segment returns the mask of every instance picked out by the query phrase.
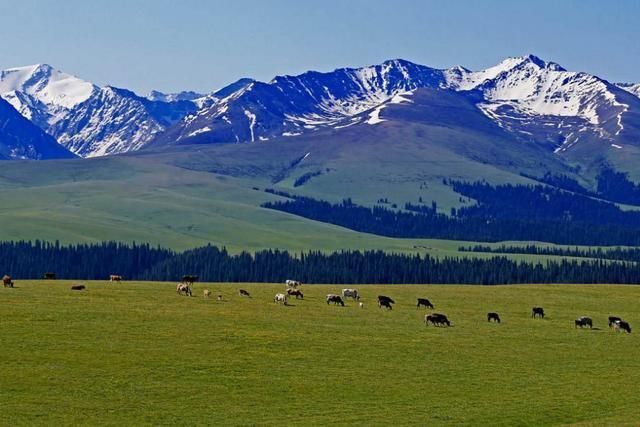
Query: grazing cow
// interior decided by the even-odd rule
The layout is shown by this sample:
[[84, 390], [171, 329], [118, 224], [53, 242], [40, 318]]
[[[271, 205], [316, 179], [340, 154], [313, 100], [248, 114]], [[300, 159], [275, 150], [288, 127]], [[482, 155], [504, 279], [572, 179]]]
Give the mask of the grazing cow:
[[85, 290], [86, 288], [86, 286], [84, 285], [73, 285], [72, 287], [71, 285], [71, 290]]
[[539, 318], [544, 318], [545, 315], [542, 307], [533, 307], [532, 312], [532, 318], [541, 317]]
[[122, 276], [120, 275], [110, 275], [110, 281], [113, 282], [118, 282], [122, 281]]
[[292, 288], [288, 288], [290, 289], [287, 289], [287, 294], [292, 297], [295, 296], [296, 299], [304, 299], [304, 295], [303, 294], [300, 290]]
[[593, 326], [593, 324], [592, 319], [586, 316], [582, 316], [574, 321], [575, 326], [576, 328], [578, 327], [582, 328], [586, 326], [589, 326], [590, 330]]
[[421, 307], [419, 306], [424, 306], [430, 309], [434, 309], [434, 307], [433, 305], [428, 299], [424, 298], [418, 298], [417, 301], [417, 308]]
[[609, 316], [608, 319], [608, 323], [609, 327], [612, 327], [615, 323], [615, 322], [623, 320], [619, 317], [615, 316]]
[[487, 321], [490, 322], [493, 320], [494, 321], [498, 323], [501, 323], [501, 320], [498, 314], [499, 313], [491, 312], [487, 314]]
[[385, 300], [391, 302], [389, 303], [395, 304], [395, 301], [391, 298], [387, 296], [381, 295], [379, 295], [378, 298], [379, 302], [381, 300]]
[[364, 304], [365, 303], [361, 302], [360, 301], [359, 306], [361, 309], [364, 308]]
[[274, 299], [274, 303], [282, 304], [287, 305], [288, 296], [287, 295], [282, 293], [279, 293], [275, 295]]
[[196, 282], [198, 281], [199, 276], [195, 275], [183, 275], [182, 279], [182, 283], [189, 284], [187, 285], [192, 285]]
[[348, 297], [353, 298], [354, 300], [358, 300], [361, 298], [357, 289], [345, 288], [346, 289], [342, 289], [342, 296], [345, 300]]
[[379, 295], [378, 298], [378, 304], [379, 308], [385, 307], [391, 310], [392, 308], [392, 304], [395, 304], [395, 301], [391, 298], [387, 296]]
[[445, 314], [433, 313], [433, 315], [436, 319], [436, 323], [443, 326], [446, 325], [446, 326], [450, 326], [450, 322]]
[[298, 288], [300, 285], [301, 287], [301, 282], [296, 280], [287, 279], [285, 282], [286, 286], [289, 288]]
[[208, 289], [204, 289], [203, 294], [204, 298], [209, 298], [211, 295], [211, 291]]
[[332, 294], [328, 294], [326, 297], [326, 301], [329, 306], [330, 303], [334, 303], [336, 305], [340, 304], [340, 305], [344, 307], [345, 305], [343, 300], [341, 296], [340, 295]]
[[192, 292], [191, 288], [188, 284], [184, 283], [178, 283], [176, 288], [177, 294], [181, 295], [183, 292], [185, 296], [192, 296]]
[[45, 274], [44, 272], [43, 278], [46, 280], [56, 280], [56, 274], [52, 272], [46, 272]]
[[2, 279], [3, 283], [3, 286], [6, 288], [13, 288], [14, 286], [13, 282], [10, 276], [6, 275], [4, 275]]
[[250, 297], [250, 296], [249, 292], [243, 289], [240, 289], [239, 291], [239, 295], [242, 296]]
[[436, 325], [437, 317], [431, 314], [428, 314], [424, 316], [424, 322], [427, 327], [429, 323], [431, 323], [435, 326]]
[[616, 332], [621, 331], [626, 331], [627, 333], [631, 333], [631, 328], [628, 322], [621, 320], [614, 322], [614, 328]]
[[450, 322], [447, 317], [448, 316], [441, 314], [435, 313], [433, 314], [425, 315], [424, 319], [424, 323], [428, 326], [429, 323], [431, 323], [435, 326], [450, 326]]

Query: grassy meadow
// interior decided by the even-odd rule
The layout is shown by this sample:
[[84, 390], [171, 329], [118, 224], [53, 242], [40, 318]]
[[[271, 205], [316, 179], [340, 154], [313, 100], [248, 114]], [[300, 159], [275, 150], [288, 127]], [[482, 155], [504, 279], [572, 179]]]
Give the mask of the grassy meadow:
[[[284, 285], [246, 284], [196, 284], [193, 298], [177, 296], [174, 283], [86, 282], [87, 291], [72, 292], [68, 281], [16, 281], [16, 289], [0, 289], [0, 341], [4, 360], [0, 367], [0, 425], [205, 425], [385, 425], [453, 425], [608, 425], [635, 424], [640, 417], [640, 396], [637, 392], [640, 344], [635, 328], [631, 335], [614, 332], [607, 327], [607, 315], [618, 314], [636, 327], [640, 324], [640, 286], [529, 285], [501, 287], [412, 285], [360, 286], [364, 308], [349, 300], [346, 307], [326, 306], [324, 295], [341, 290], [340, 285], [303, 285], [304, 299], [285, 307], [271, 301]], [[422, 320], [426, 310], [415, 308], [415, 297], [428, 297], [452, 322], [452, 328], [426, 327]], [[397, 303], [392, 311], [379, 310], [374, 301], [378, 293], [392, 296]], [[593, 317], [595, 330], [574, 329], [573, 319], [584, 314]], [[543, 320], [531, 320], [530, 311], [533, 305], [543, 306], [548, 316]], [[485, 313], [499, 311], [503, 324], [488, 324]], [[238, 288], [248, 289], [253, 298], [238, 297]], [[206, 287], [214, 293], [209, 301], [201, 295]]]

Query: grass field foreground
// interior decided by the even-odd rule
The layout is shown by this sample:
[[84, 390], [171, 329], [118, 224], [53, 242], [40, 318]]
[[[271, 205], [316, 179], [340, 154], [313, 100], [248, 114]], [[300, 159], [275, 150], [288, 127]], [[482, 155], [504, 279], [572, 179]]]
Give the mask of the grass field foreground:
[[[0, 367], [0, 425], [84, 424], [137, 425], [176, 424], [268, 425], [387, 424], [555, 425], [577, 423], [591, 425], [633, 423], [640, 419], [640, 397], [638, 386], [640, 342], [635, 334], [616, 333], [607, 327], [607, 316], [614, 313], [630, 321], [632, 328], [640, 324], [640, 286], [531, 285], [500, 287], [458, 286], [360, 286], [364, 308], [349, 300], [346, 307], [326, 306], [324, 295], [341, 290], [342, 286], [303, 285], [304, 299], [285, 307], [272, 303], [273, 297], [284, 285], [246, 284], [196, 284], [193, 298], [177, 296], [172, 283], [86, 282], [87, 291], [72, 292], [68, 281], [16, 281], [16, 289], [0, 289], [0, 339], [4, 360]], [[447, 314], [454, 325], [450, 328], [426, 327], [422, 320], [426, 310], [415, 308], [416, 297], [428, 297], [438, 312]], [[392, 311], [380, 310], [374, 300], [379, 293], [391, 296], [398, 302]], [[583, 314], [594, 318], [594, 330], [574, 329], [573, 320]], [[544, 306], [547, 316], [544, 320], [532, 320], [529, 313], [534, 305]], [[485, 313], [499, 311], [503, 324], [488, 324]], [[240, 298], [238, 288], [248, 289], [253, 298]], [[211, 300], [201, 297], [205, 287], [214, 292]]]

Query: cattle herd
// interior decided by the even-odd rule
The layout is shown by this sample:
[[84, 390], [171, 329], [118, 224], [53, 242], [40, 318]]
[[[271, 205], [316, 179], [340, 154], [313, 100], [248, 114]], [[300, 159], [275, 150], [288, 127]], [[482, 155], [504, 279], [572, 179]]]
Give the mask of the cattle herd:
[[[304, 299], [304, 295], [300, 288], [302, 284], [296, 280], [285, 280], [286, 290], [276, 294], [273, 300], [275, 304], [288, 305], [289, 298]], [[346, 288], [339, 294], [326, 294], [326, 303], [344, 307], [348, 297], [357, 302], [360, 308], [364, 308], [364, 303], [360, 301], [361, 297], [358, 289]], [[185, 275], [175, 288], [178, 295], [191, 296], [193, 284], [198, 280], [198, 276], [190, 275]], [[423, 321], [425, 325], [448, 327], [452, 325], [446, 315], [439, 313], [425, 314]], [[617, 316], [608, 316], [608, 322], [609, 328], [613, 327], [615, 331], [631, 333], [631, 328], [628, 322]], [[380, 294], [377, 298], [378, 308], [392, 310], [395, 302], [391, 297]], [[587, 316], [582, 316], [574, 320], [575, 328], [593, 328], [593, 320]], [[436, 309], [428, 298], [417, 298], [416, 308], [424, 307], [431, 310]], [[537, 306], [532, 308], [530, 317], [544, 319], [545, 313], [542, 307]], [[490, 311], [487, 315], [487, 322], [501, 323], [501, 319], [498, 313]], [[4, 275], [2, 279], [4, 288], [14, 288], [14, 282], [10, 276]], [[71, 290], [76, 291], [86, 290], [86, 285], [71, 285]], [[123, 280], [121, 275], [110, 275], [110, 282], [119, 282]], [[239, 296], [251, 298], [250, 292], [239, 288]], [[55, 281], [55, 273], [44, 273], [43, 278]], [[210, 289], [204, 289], [203, 294], [204, 298], [208, 298], [212, 295]], [[222, 294], [218, 294], [218, 300], [223, 301]]]

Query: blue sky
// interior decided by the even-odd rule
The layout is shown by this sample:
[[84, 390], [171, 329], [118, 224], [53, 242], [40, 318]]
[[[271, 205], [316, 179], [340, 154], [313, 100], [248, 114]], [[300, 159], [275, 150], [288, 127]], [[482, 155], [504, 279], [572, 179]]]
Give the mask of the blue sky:
[[475, 1], [385, 0], [327, 0], [312, 2], [304, 0], [235, 0], [231, 1], [169, 0], [0, 0], [0, 69], [44, 62], [101, 85], [109, 84], [145, 93], [154, 88], [166, 91], [187, 90], [210, 91], [244, 76], [267, 80], [278, 74], [296, 74], [311, 69], [325, 71], [344, 66], [362, 66], [393, 58], [402, 58], [430, 66], [443, 68], [459, 64], [473, 70], [493, 65], [505, 57], [534, 53], [546, 60], [554, 61], [571, 70], [590, 72], [612, 81], [640, 82], [640, 0], [601, 1], [587, 0], [524, 1], [492, 0]]

